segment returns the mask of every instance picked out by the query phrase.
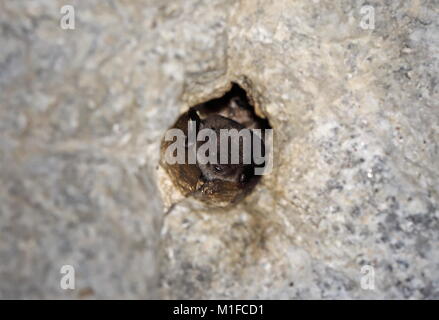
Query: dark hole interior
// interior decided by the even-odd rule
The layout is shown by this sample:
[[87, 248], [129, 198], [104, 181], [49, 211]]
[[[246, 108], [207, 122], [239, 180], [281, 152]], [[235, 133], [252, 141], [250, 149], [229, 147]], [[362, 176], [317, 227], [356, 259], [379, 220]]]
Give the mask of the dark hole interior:
[[232, 83], [232, 88], [220, 98], [216, 98], [194, 106], [190, 110], [195, 110], [203, 116], [207, 116], [211, 114], [219, 114], [236, 121], [248, 128], [252, 128], [266, 129], [271, 128], [268, 120], [257, 116], [248, 98], [245, 90], [235, 83]]
[[[219, 115], [237, 122], [246, 128], [251, 129], [262, 129], [262, 130], [271, 128], [268, 120], [257, 116], [253, 107], [247, 95], [245, 90], [236, 83], [232, 83], [231, 89], [221, 97], [213, 99], [203, 103], [194, 106], [189, 110], [189, 114], [197, 113], [197, 118], [205, 119], [211, 115]], [[254, 164], [249, 166], [245, 166], [237, 179], [238, 184], [241, 188], [252, 189], [259, 180], [261, 176], [253, 176]], [[228, 172], [228, 170], [223, 168], [221, 165], [216, 165], [212, 167], [217, 173], [224, 172]], [[210, 129], [216, 130], [222, 128], [211, 124]], [[265, 149], [263, 146], [262, 151], [262, 155], [265, 155]], [[205, 176], [204, 178], [209, 178]]]
[[[229, 204], [237, 202], [250, 192], [260, 179], [260, 175], [255, 174], [255, 168], [265, 168], [265, 163], [259, 164], [253, 161], [253, 142], [261, 141], [261, 152], [259, 156], [265, 157], [264, 134], [264, 129], [271, 129], [268, 120], [257, 116], [245, 90], [233, 82], [231, 89], [222, 96], [194, 106], [180, 116], [173, 127], [182, 129], [186, 136], [187, 158], [189, 151], [189, 144], [187, 138], [189, 120], [196, 124], [196, 131], [203, 128], [213, 129], [218, 138], [218, 130], [231, 128], [250, 129], [251, 134], [246, 139], [251, 142], [251, 162], [243, 162], [244, 154], [248, 156], [249, 152], [239, 151], [239, 164], [215, 162], [199, 163], [198, 158], [195, 164], [178, 164], [172, 165], [163, 163], [171, 178], [178, 187], [187, 195], [192, 195], [206, 202], [213, 203]], [[162, 146], [162, 153], [172, 142], [163, 141]], [[262, 136], [257, 138], [254, 129], [261, 129]], [[240, 148], [245, 138], [240, 137]], [[228, 154], [229, 160], [231, 155], [230, 148]], [[216, 157], [220, 154], [216, 154], [212, 157]]]

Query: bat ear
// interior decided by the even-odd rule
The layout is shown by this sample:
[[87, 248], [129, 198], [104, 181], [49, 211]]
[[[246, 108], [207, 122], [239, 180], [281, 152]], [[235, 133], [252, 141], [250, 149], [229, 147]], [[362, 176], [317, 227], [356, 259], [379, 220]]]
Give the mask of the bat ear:
[[202, 122], [201, 121], [200, 117], [197, 111], [193, 109], [190, 109], [188, 113], [188, 115], [190, 119], [191, 120], [196, 121], [198, 123]]
[[196, 125], [196, 130], [197, 132], [203, 128], [203, 120], [201, 119], [199, 114], [198, 111], [193, 108], [191, 108], [188, 112], [189, 119], [193, 121], [195, 121]]

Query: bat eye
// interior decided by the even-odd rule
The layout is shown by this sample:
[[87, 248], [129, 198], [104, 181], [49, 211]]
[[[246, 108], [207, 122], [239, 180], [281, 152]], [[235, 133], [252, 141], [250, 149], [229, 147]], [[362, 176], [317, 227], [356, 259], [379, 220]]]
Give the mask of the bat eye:
[[242, 173], [239, 178], [239, 182], [242, 183], [244, 183], [245, 182], [247, 178], [245, 174], [243, 173]]
[[222, 172], [223, 169], [219, 166], [217, 165], [215, 165], [214, 168], [215, 171], [218, 172]]

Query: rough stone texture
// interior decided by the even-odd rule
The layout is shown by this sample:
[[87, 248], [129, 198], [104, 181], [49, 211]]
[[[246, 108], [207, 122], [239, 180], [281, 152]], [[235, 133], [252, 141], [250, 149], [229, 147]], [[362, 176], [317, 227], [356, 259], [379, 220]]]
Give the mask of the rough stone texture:
[[[212, 0], [198, 1], [0, 1], [0, 298], [399, 298], [439, 298], [439, 88], [439, 6], [437, 1], [300, 1]], [[231, 210], [212, 210], [191, 199], [180, 201], [166, 217], [160, 194], [163, 176], [157, 174], [160, 138], [182, 110], [223, 93], [234, 80], [246, 88], [259, 113], [268, 117], [275, 131], [274, 169], [246, 200]], [[76, 8], [76, 30], [63, 30], [59, 27], [60, 7], [68, 3]], [[63, 264], [72, 264], [76, 271], [76, 290], [60, 290], [60, 269]], [[375, 267], [375, 290], [363, 290], [360, 285], [362, 265]], [[375, 7], [375, 30], [360, 29], [362, 5]]]

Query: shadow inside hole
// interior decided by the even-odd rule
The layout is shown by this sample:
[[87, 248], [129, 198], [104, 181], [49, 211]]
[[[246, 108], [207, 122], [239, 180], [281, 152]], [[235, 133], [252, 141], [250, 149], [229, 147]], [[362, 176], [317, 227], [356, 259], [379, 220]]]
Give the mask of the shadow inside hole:
[[[223, 207], [237, 202], [246, 196], [260, 180], [261, 176], [254, 174], [256, 167], [262, 167], [266, 164], [254, 164], [253, 159], [253, 141], [258, 138], [262, 146], [262, 157], [265, 157], [264, 134], [264, 129], [271, 129], [268, 120], [257, 116], [254, 109], [249, 100], [245, 91], [238, 84], [233, 83], [231, 89], [222, 96], [194, 106], [180, 116], [172, 128], [177, 128], [183, 131], [187, 140], [188, 134], [188, 124], [190, 120], [195, 121], [198, 134], [199, 127], [213, 129], [219, 138], [219, 130], [235, 128], [239, 129], [250, 129], [251, 135], [251, 156], [252, 162], [248, 164], [241, 163], [237, 165], [233, 164], [202, 164], [198, 162], [192, 164], [187, 161], [183, 164], [171, 164], [161, 161], [162, 165], [165, 169], [176, 187], [186, 196], [193, 196], [207, 203], [217, 206]], [[163, 161], [165, 149], [176, 140], [170, 141], [163, 140], [161, 148]], [[253, 129], [261, 129], [262, 133], [261, 139], [255, 135]], [[185, 158], [188, 160], [188, 151]]]
[[241, 124], [248, 129], [270, 129], [271, 127], [268, 120], [257, 116], [253, 107], [248, 98], [245, 90], [235, 83], [232, 83], [232, 88], [220, 98], [216, 98], [194, 106], [190, 109], [198, 112], [203, 117], [207, 117], [208, 115], [217, 114], [233, 120]]

